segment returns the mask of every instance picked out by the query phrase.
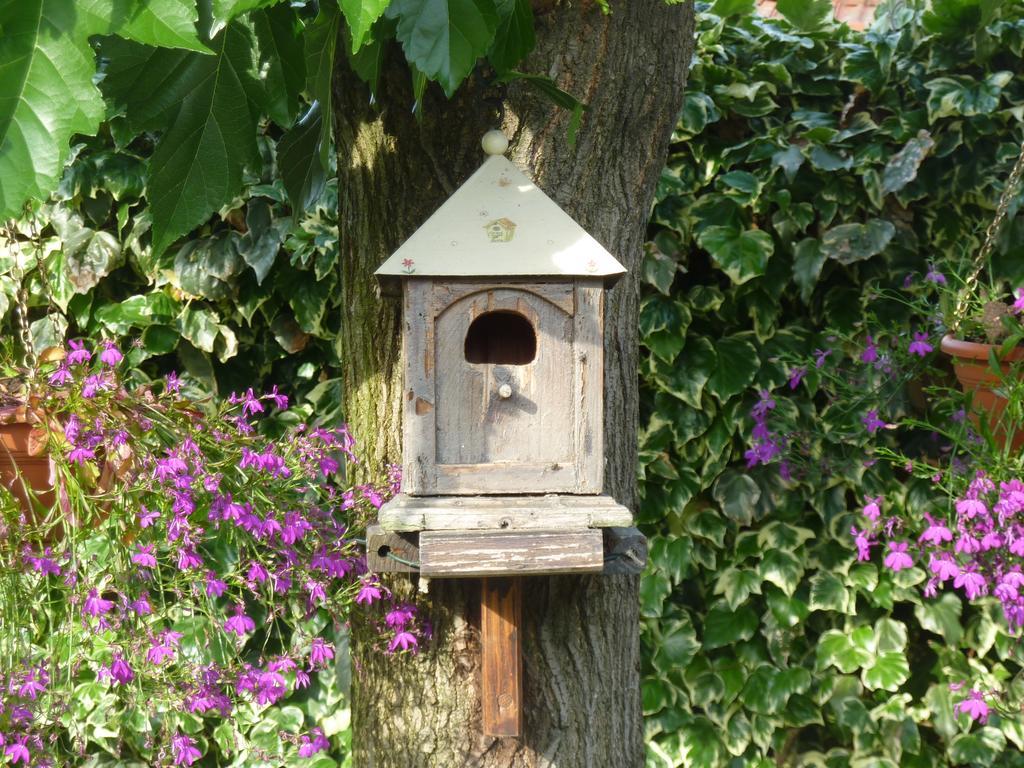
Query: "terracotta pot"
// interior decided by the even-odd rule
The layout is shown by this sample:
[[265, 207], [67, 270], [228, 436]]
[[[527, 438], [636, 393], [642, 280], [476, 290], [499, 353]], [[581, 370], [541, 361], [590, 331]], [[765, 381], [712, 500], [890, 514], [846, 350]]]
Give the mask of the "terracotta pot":
[[25, 509], [29, 509], [28, 497], [25, 492], [25, 485], [32, 489], [41, 504], [47, 507], [52, 505], [54, 498], [50, 475], [49, 459], [45, 449], [45, 437], [38, 427], [21, 418], [8, 416], [0, 425], [0, 481], [21, 503]]
[[[995, 428], [1007, 405], [1007, 400], [995, 391], [1001, 384], [1000, 377], [993, 372], [989, 365], [990, 352], [996, 345], [959, 340], [947, 335], [941, 340], [941, 350], [952, 358], [954, 371], [964, 393], [973, 393], [973, 402], [976, 413], [971, 418], [977, 423], [977, 413], [988, 414], [988, 422], [992, 427], [994, 437], [1000, 446], [1005, 445], [1006, 439], [1005, 428]], [[1017, 348], [1000, 360], [1004, 375], [1009, 372], [1011, 364], [1024, 361], [1024, 348]], [[1014, 433], [1011, 445], [1014, 451], [1024, 448], [1024, 423]]]

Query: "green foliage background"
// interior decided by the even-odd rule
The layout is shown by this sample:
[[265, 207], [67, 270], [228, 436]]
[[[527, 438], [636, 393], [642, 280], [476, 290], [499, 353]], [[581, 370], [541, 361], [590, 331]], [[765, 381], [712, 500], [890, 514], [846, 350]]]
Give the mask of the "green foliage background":
[[[955, 716], [951, 681], [1001, 691], [1007, 702], [1024, 696], [1018, 648], [1000, 629], [999, 610], [970, 608], [952, 593], [930, 602], [920, 599], [918, 568], [894, 576], [875, 563], [855, 564], [849, 531], [866, 488], [865, 473], [824, 472], [825, 480], [783, 482], [774, 468], [745, 469], [750, 409], [762, 388], [776, 391], [780, 407], [820, 419], [820, 447], [842, 439], [810, 388], [788, 392], [786, 359], [827, 347], [823, 326], [854, 331], [864, 311], [877, 309], [868, 286], [900, 285], [907, 274], [922, 274], [935, 254], [971, 254], [1019, 146], [1024, 105], [1024, 8], [1019, 4], [942, 0], [927, 14], [910, 3], [884, 4], [874, 30], [858, 34], [829, 22], [828, 3], [779, 2], [787, 18], [765, 21], [753, 15], [746, 0], [720, 0], [700, 15], [699, 43], [685, 104], [653, 213], [643, 277], [642, 338], [641, 524], [651, 539], [651, 564], [642, 581], [644, 700], [651, 766], [919, 766], [1024, 764], [1022, 718], [994, 716], [985, 728]], [[220, 169], [227, 185], [153, 243], [151, 207], [161, 205], [162, 140], [126, 82], [111, 73], [103, 91], [119, 107], [95, 138], [77, 135], [59, 191], [41, 213], [42, 228], [34, 232], [46, 269], [28, 273], [35, 344], [43, 349], [60, 334], [137, 338], [132, 362], [151, 375], [176, 367], [220, 392], [283, 383], [305, 412], [337, 420], [341, 308], [337, 306], [337, 193], [328, 165], [324, 183], [316, 179], [324, 141], [319, 102], [327, 26], [339, 23], [296, 11], [293, 39], [269, 34], [288, 26], [259, 7], [257, 15], [223, 23], [217, 57], [234, 63], [243, 105], [210, 104], [192, 115], [206, 125], [239, 111], [255, 141]], [[402, 1], [403, 22], [380, 16], [349, 23], [354, 38], [412, 34], [418, 3]], [[308, 67], [304, 73], [264, 70], [256, 89], [251, 78], [264, 51], [299, 44]], [[1024, 283], [1024, 217], [1015, 218], [998, 257], [1001, 270]], [[912, 508], [916, 489], [878, 469], [870, 477], [871, 490]], [[10, 333], [18, 270], [0, 256], [0, 317]], [[469, 67], [457, 50], [445, 62], [423, 63], [443, 87], [453, 88]], [[202, 61], [184, 36], [166, 57], [190, 61], [182, 76], [205, 84]], [[262, 3], [217, 1], [212, 6], [225, 20]], [[276, 710], [250, 725], [254, 734], [276, 734]], [[478, 48], [494, 36], [494, 17], [481, 15]], [[283, 179], [276, 166], [287, 156], [287, 167], [306, 171]], [[326, 710], [304, 703], [307, 725]], [[522, 52], [495, 50], [490, 55], [511, 62]], [[287, 713], [291, 731], [302, 725], [294, 706]], [[105, 45], [140, 46], [129, 34]], [[209, 91], [190, 87], [191, 108]], [[374, 56], [358, 60], [372, 78]]]
[[[835, 345], [821, 331], [828, 326], [853, 335], [866, 315], [884, 311], [875, 293], [924, 276], [930, 260], [974, 253], [1022, 138], [1024, 10], [1020, 3], [936, 2], [932, 12], [915, 11], [912, 3], [885, 3], [872, 30], [863, 34], [829, 23], [829, 4], [778, 3], [787, 18], [768, 21], [751, 14], [748, 3], [719, 0], [700, 17], [697, 60], [653, 215], [641, 313], [642, 345], [641, 523], [651, 540], [651, 564], [642, 581], [644, 703], [651, 766], [870, 766], [1021, 765], [1024, 742], [1019, 696], [1024, 686], [1018, 644], [1003, 633], [998, 608], [969, 607], [954, 593], [923, 601], [921, 568], [891, 574], [879, 561], [856, 564], [850, 531], [866, 493], [884, 493], [890, 505], [918, 514], [927, 508], [928, 490], [881, 466], [848, 470], [826, 460], [843, 449], [848, 428], [813, 390], [814, 373], [794, 392], [787, 385], [787, 363]], [[779, 412], [797, 413], [819, 425], [808, 441], [822, 466], [785, 483], [776, 466], [747, 469], [742, 454], [750, 442], [750, 410], [762, 389], [773, 391]], [[955, 715], [950, 682], [995, 691], [1008, 716], [993, 715], [985, 728]], [[1004, 239], [996, 268], [1024, 282], [1024, 218], [1017, 216]]]

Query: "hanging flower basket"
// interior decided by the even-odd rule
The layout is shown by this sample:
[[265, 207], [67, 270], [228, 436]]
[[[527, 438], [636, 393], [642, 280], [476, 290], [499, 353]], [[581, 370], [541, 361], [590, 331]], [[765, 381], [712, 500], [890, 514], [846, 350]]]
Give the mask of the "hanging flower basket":
[[[1017, 348], [1000, 360], [1001, 374], [997, 374], [990, 366], [990, 356], [993, 349], [998, 350], [998, 345], [960, 340], [948, 335], [941, 340], [941, 350], [952, 358], [954, 371], [964, 393], [971, 394], [975, 412], [972, 417], [977, 424], [977, 414], [986, 414], [987, 422], [998, 445], [1004, 446], [1007, 438], [1006, 425], [1000, 423], [1008, 401], [999, 391], [1005, 377], [1011, 373], [1013, 364], [1024, 361], [1024, 348]], [[1024, 424], [1014, 431], [1011, 447], [1015, 451], [1024, 448]]]

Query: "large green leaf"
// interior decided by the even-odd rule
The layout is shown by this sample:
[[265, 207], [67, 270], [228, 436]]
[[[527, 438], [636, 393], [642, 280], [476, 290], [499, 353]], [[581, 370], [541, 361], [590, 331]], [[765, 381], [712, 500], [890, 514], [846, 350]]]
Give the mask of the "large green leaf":
[[498, 25], [499, 17], [493, 0], [394, 0], [388, 8], [387, 15], [398, 20], [396, 35], [408, 60], [429, 79], [437, 81], [450, 98], [475, 66], [478, 59], [484, 56], [491, 47]]
[[704, 623], [704, 632], [702, 640], [704, 648], [709, 650], [737, 643], [752, 638], [757, 629], [758, 621], [756, 614], [748, 607], [733, 611], [722, 605], [716, 605], [706, 615]]
[[152, 214], [152, 249], [158, 255], [179, 237], [208, 219], [211, 214], [229, 201], [241, 190], [244, 166], [257, 160], [256, 123], [244, 86], [252, 60], [252, 40], [245, 28], [233, 22], [211, 42], [215, 56], [192, 54], [179, 79], [191, 86], [169, 127], [151, 157], [148, 197]]
[[321, 160], [320, 150], [323, 137], [323, 118], [320, 103], [316, 102], [297, 124], [284, 135], [278, 143], [278, 163], [283, 183], [294, 212], [299, 213], [305, 210], [317, 200], [323, 190], [326, 180], [325, 169]]
[[778, 12], [797, 29], [804, 32], [812, 32], [820, 30], [832, 21], [833, 9], [831, 0], [778, 0], [777, 7]]
[[373, 25], [383, 14], [391, 0], [338, 0], [339, 6], [348, 27], [351, 41], [351, 50], [353, 54], [359, 51], [368, 40], [370, 30]]
[[268, 9], [256, 11], [250, 15], [258, 42], [259, 56], [264, 85], [264, 96], [262, 106], [269, 116], [280, 126], [289, 127], [298, 111], [301, 93], [305, 85], [305, 65], [303, 43], [299, 21], [294, 11], [286, 5], [278, 5]]
[[695, 337], [691, 336], [687, 340], [682, 353], [672, 365], [655, 361], [655, 376], [662, 385], [664, 389], [682, 400], [693, 408], [701, 408], [701, 396], [707, 381], [715, 369], [716, 357], [714, 348], [710, 340], [702, 336]]
[[306, 89], [319, 106], [321, 115], [329, 118], [320, 120], [320, 135], [318, 151], [323, 171], [328, 171], [330, 149], [332, 102], [332, 81], [340, 15], [332, 2], [321, 3], [318, 15], [305, 29], [304, 40], [306, 79]]
[[747, 601], [751, 594], [761, 594], [761, 588], [762, 578], [754, 570], [731, 567], [721, 573], [716, 580], [715, 595], [723, 595], [730, 608], [734, 610]]
[[708, 227], [702, 231], [698, 238], [699, 245], [706, 250], [735, 284], [741, 284], [764, 273], [769, 258], [775, 249], [770, 234], [760, 230], [741, 230], [727, 225], [716, 225]]
[[1013, 80], [1013, 72], [1001, 71], [992, 74], [983, 79], [965, 76], [940, 77], [926, 82], [925, 86], [930, 92], [927, 102], [929, 120], [934, 121], [944, 117], [960, 115], [967, 116], [990, 114], [998, 109], [1003, 88]]
[[723, 764], [724, 752], [723, 745], [719, 736], [719, 729], [712, 724], [706, 717], [699, 716], [681, 730], [680, 735], [685, 762], [684, 764], [693, 768], [719, 768]]
[[837, 575], [823, 571], [819, 571], [811, 578], [810, 599], [809, 606], [811, 610], [834, 611], [845, 613], [854, 613], [854, 602], [842, 581]]
[[996, 760], [1006, 747], [1006, 739], [1000, 731], [993, 727], [986, 727], [975, 733], [958, 734], [948, 745], [948, 754], [953, 765], [990, 766], [996, 764]]
[[791, 597], [795, 591], [802, 577], [805, 567], [803, 561], [789, 552], [779, 549], [775, 549], [764, 553], [759, 569], [759, 573], [763, 578], [779, 587], [786, 595]]
[[794, 281], [800, 289], [800, 296], [805, 303], [809, 303], [820, 275], [826, 256], [821, 247], [821, 242], [815, 238], [806, 238], [798, 242], [794, 250], [793, 269]]
[[19, 215], [28, 199], [44, 200], [56, 186], [74, 133], [94, 135], [104, 114], [103, 102], [92, 80], [95, 69], [93, 52], [88, 42], [89, 35], [99, 31], [86, 25], [62, 0], [0, 0], [0, 172], [0, 220]]
[[80, 0], [76, 4], [76, 10], [80, 11], [92, 3], [105, 18], [109, 13], [110, 25], [105, 31], [152, 46], [176, 48], [208, 53], [209, 49], [202, 42], [197, 35], [195, 26], [198, 20], [198, 13], [195, 0], [104, 0]]
[[924, 601], [914, 608], [914, 613], [922, 628], [943, 637], [946, 642], [954, 647], [958, 645], [963, 634], [963, 625], [961, 621], [961, 615], [963, 608], [961, 600], [957, 595], [951, 592], [945, 592], [936, 598]]
[[734, 396], [744, 391], [753, 381], [760, 367], [760, 360], [755, 346], [750, 342], [748, 334], [736, 334], [731, 336], [719, 339], [715, 343], [717, 362], [715, 371], [709, 379], [706, 386], [707, 391], [724, 403]]
[[499, 0], [496, 4], [500, 19], [491, 51], [488, 55], [488, 59], [498, 72], [506, 72], [514, 69], [519, 62], [531, 52], [535, 44], [535, 38], [532, 7], [529, 0]]
[[727, 469], [717, 479], [712, 490], [712, 495], [721, 507], [723, 514], [741, 525], [749, 525], [755, 519], [757, 504], [761, 496], [761, 490], [753, 479], [747, 474], [734, 469]]
[[873, 648], [869, 646], [864, 636], [856, 633], [850, 634], [841, 630], [829, 629], [817, 641], [816, 654], [818, 667], [823, 669], [829, 666], [834, 666], [845, 674], [849, 674], [871, 663], [874, 658]]
[[899, 691], [899, 687], [909, 679], [910, 673], [909, 664], [905, 655], [902, 651], [885, 651], [878, 654], [869, 665], [864, 668], [861, 677], [862, 681], [867, 688], [874, 690], [880, 689], [892, 692]]
[[274, 5], [284, 0], [212, 0], [212, 8], [214, 23], [212, 34], [216, 34], [232, 19], [249, 11]]
[[882, 175], [882, 194], [886, 194], [899, 191], [916, 178], [921, 164], [929, 152], [934, 146], [934, 142], [928, 132], [922, 129], [916, 137], [908, 141], [901, 150], [891, 157], [887, 163]]
[[821, 240], [821, 248], [826, 257], [836, 260], [843, 264], [848, 264], [867, 259], [882, 252], [892, 239], [895, 233], [895, 226], [889, 221], [878, 219], [871, 219], [865, 224], [841, 224], [826, 231]]

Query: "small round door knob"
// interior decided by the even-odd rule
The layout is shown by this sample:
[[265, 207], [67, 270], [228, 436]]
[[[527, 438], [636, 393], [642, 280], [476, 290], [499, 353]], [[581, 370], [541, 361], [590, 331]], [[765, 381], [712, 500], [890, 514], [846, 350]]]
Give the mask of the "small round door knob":
[[511, 397], [513, 391], [511, 385], [507, 383], [500, 385], [498, 392], [499, 396], [503, 399], [507, 399]]

